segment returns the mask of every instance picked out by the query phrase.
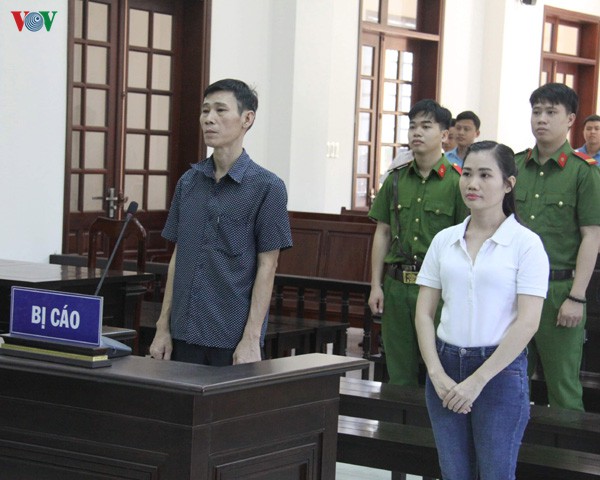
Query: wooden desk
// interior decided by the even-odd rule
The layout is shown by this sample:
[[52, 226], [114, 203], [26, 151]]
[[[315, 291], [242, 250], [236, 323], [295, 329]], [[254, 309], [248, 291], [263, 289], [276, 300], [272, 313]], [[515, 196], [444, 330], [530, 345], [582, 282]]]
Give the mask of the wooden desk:
[[[90, 270], [85, 267], [37, 263], [0, 259], [0, 332], [8, 331], [10, 312], [10, 294], [12, 286], [19, 286], [93, 295], [103, 272], [99, 269]], [[103, 312], [104, 316], [103, 323], [108, 326], [123, 327], [136, 330], [136, 320], [141, 297], [146, 291], [144, 284], [153, 281], [153, 274], [124, 271], [108, 271], [104, 283], [99, 295], [104, 297]]]
[[192, 480], [216, 479], [229, 480], [241, 478], [289, 480], [335, 480], [335, 469], [340, 375], [349, 370], [364, 368], [368, 362], [361, 359], [319, 354], [310, 354], [229, 367], [210, 367], [132, 356], [115, 359], [111, 367], [91, 370], [10, 357], [0, 357], [0, 468], [2, 480], [30, 479], [43, 480], [119, 479]]

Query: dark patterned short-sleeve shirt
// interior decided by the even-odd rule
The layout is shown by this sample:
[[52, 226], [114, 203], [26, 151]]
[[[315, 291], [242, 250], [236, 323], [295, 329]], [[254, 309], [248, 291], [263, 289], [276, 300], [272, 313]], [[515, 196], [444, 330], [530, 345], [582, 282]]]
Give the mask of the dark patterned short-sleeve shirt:
[[[189, 343], [218, 348], [235, 348], [241, 339], [248, 317], [259, 253], [292, 247], [292, 241], [287, 208], [287, 194], [284, 182], [274, 174], [253, 162], [245, 151], [227, 173], [217, 184], [214, 174], [214, 163], [212, 157], [193, 165], [180, 179], [177, 185], [166, 224], [162, 233], [163, 237], [177, 244], [172, 309], [170, 321], [172, 337]], [[266, 318], [263, 327], [263, 337], [266, 326]]]

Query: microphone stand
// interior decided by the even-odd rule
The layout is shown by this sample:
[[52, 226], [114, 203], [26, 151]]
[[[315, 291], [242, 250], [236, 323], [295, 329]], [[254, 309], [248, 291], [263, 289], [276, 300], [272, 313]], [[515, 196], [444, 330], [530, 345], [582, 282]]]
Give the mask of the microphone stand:
[[[127, 214], [125, 220], [110, 256], [108, 260], [96, 289], [94, 295], [97, 296], [101, 288], [107, 273], [123, 237], [128, 224], [137, 210], [138, 206], [137, 202], [131, 202], [127, 210]], [[117, 357], [131, 354], [132, 351], [130, 347], [118, 341], [102, 335], [100, 345], [107, 348], [107, 353], [109, 358]]]
[[97, 296], [102, 286], [105, 279], [106, 275], [115, 256], [128, 224], [133, 217], [133, 215], [137, 209], [137, 203], [132, 201], [128, 208], [125, 221], [109, 258], [103, 272], [94, 294], [96, 296]]

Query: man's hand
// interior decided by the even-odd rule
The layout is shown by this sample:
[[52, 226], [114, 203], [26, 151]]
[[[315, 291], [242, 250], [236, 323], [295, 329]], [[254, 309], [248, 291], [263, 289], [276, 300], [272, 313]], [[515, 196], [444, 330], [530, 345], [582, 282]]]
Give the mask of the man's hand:
[[384, 299], [384, 294], [382, 289], [380, 285], [376, 285], [371, 287], [371, 289], [368, 303], [372, 313], [375, 315], [380, 315], [383, 313]]
[[570, 328], [576, 327], [582, 321], [583, 315], [583, 304], [566, 299], [561, 306], [559, 310], [557, 321], [556, 325], [565, 327]]
[[233, 365], [248, 363], [257, 362], [262, 360], [261, 355], [260, 343], [258, 339], [251, 339], [246, 337], [242, 337], [242, 339], [237, 346], [234, 352], [233, 357]]
[[157, 330], [154, 338], [149, 350], [152, 357], [156, 359], [169, 360], [171, 359], [172, 347], [172, 340], [171, 336], [169, 332], [165, 330]]

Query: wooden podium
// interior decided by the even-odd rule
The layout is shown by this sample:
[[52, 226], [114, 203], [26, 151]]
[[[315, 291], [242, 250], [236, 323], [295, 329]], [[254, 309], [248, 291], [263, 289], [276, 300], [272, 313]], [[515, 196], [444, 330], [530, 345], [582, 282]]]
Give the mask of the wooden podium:
[[334, 479], [339, 392], [339, 377], [343, 372], [366, 367], [368, 362], [361, 359], [320, 354], [308, 354], [231, 367], [209, 367], [130, 356], [114, 360], [110, 368], [92, 370], [9, 357], [0, 357], [0, 470], [2, 479], [71, 480], [142, 479], [162, 480], [241, 479], [265, 480]]

